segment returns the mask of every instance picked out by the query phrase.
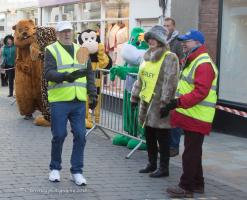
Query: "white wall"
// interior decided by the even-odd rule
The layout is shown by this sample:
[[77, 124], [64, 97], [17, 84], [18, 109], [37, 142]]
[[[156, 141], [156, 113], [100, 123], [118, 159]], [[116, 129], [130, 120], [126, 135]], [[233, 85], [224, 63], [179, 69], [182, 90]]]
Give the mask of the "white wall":
[[199, 10], [200, 0], [172, 0], [171, 3], [171, 18], [172, 16], [175, 20], [176, 22], [176, 27], [181, 33], [185, 33], [189, 28], [198, 28], [199, 22]]
[[149, 18], [158, 18], [162, 15], [162, 11], [160, 7], [159, 6], [159, 1], [157, 0], [130, 0], [130, 8], [129, 12], [130, 20], [129, 25], [130, 23], [130, 31], [133, 27], [137, 26], [137, 21], [136, 19], [144, 18], [148, 19]]
[[37, 7], [38, 5], [38, 1], [36, 0], [0, 0], [0, 12], [2, 11], [6, 11], [8, 8], [9, 10], [18, 9], [32, 7]]

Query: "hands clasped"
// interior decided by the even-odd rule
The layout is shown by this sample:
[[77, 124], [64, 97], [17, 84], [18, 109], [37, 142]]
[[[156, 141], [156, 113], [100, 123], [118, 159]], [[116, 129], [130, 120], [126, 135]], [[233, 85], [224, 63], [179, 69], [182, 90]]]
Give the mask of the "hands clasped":
[[84, 77], [87, 75], [87, 70], [85, 69], [80, 69], [75, 71], [74, 71], [70, 73], [65, 74], [64, 80], [71, 83], [72, 81], [73, 83], [76, 79]]

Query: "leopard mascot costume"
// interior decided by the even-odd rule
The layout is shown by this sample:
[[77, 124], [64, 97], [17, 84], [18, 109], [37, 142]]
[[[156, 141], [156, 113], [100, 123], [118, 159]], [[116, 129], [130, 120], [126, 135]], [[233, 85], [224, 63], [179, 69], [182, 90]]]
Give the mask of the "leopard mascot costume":
[[40, 26], [36, 27], [36, 38], [35, 42], [31, 45], [30, 50], [31, 48], [31, 57], [33, 61], [37, 60], [41, 60], [42, 64], [41, 85], [42, 108], [42, 115], [37, 117], [36, 118], [34, 122], [36, 125], [45, 126], [49, 126], [50, 124], [50, 109], [48, 99], [48, 95], [47, 91], [48, 83], [45, 78], [44, 69], [44, 55], [45, 47], [56, 41], [56, 32], [54, 28], [52, 27], [45, 27]]

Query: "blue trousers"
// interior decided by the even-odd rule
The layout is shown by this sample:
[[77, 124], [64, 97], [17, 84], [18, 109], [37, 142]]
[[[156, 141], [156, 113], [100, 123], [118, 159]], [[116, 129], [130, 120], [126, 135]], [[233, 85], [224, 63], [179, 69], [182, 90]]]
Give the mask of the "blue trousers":
[[67, 123], [69, 120], [71, 127], [73, 135], [73, 146], [71, 158], [71, 166], [70, 170], [72, 174], [78, 173], [82, 173], [83, 166], [84, 152], [86, 142], [85, 113], [85, 102], [75, 101], [69, 102], [55, 102], [50, 104], [51, 114], [51, 126], [52, 138], [51, 145], [52, 143], [51, 150], [51, 156], [50, 169], [53, 170], [53, 169], [60, 170], [62, 169], [61, 165], [62, 161], [61, 157], [62, 153], [63, 145], [65, 139], [67, 135]]
[[170, 130], [170, 134], [171, 132], [170, 137], [170, 148], [178, 149], [179, 151], [179, 146], [181, 134], [183, 133], [183, 130], [180, 128], [173, 128], [171, 129]]

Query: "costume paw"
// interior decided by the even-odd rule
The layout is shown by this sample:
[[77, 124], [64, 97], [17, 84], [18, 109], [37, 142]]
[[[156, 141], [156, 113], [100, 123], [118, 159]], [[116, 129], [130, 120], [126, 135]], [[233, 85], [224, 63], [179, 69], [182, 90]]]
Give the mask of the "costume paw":
[[87, 129], [91, 129], [93, 126], [93, 122], [87, 119], [86, 120], [86, 127]]
[[39, 45], [36, 43], [32, 43], [30, 46], [30, 53], [32, 61], [37, 61], [39, 59], [41, 52], [39, 49]]
[[37, 116], [34, 121], [33, 123], [38, 126], [49, 127], [51, 125], [50, 122], [45, 119], [44, 116], [40, 115], [41, 116]]

